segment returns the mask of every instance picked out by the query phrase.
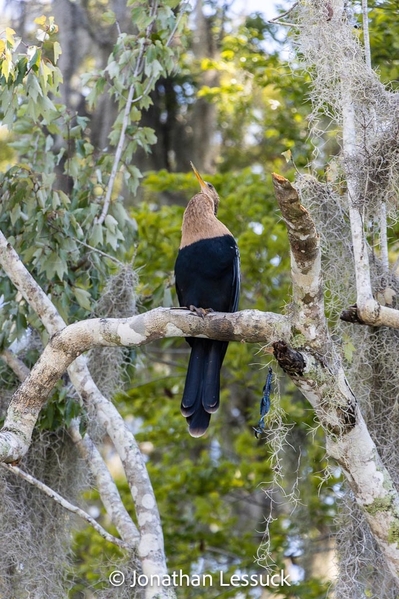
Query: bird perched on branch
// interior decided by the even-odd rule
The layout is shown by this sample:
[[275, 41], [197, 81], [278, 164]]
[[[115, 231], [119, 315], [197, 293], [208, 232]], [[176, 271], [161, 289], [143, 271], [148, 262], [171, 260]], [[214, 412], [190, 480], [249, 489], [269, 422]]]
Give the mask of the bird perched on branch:
[[[181, 243], [175, 266], [176, 288], [180, 306], [185, 307], [203, 317], [210, 311], [233, 312], [237, 310], [240, 284], [239, 261], [239, 251], [234, 238], [225, 225], [218, 220], [216, 216], [219, 203], [219, 197], [213, 185], [204, 181], [192, 163], [192, 167], [202, 190], [189, 201], [183, 217]], [[220, 382], [220, 369], [229, 343], [222, 341], [198, 338], [186, 338], [191, 347], [191, 352], [181, 406], [181, 412], [187, 419], [190, 434], [194, 437], [202, 436], [208, 428], [211, 415], [219, 408]]]

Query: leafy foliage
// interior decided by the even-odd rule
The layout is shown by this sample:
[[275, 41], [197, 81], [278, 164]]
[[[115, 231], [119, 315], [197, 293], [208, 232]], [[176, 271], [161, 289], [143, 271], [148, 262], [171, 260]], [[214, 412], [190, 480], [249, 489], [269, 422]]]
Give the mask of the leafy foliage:
[[[129, 85], [135, 93], [135, 105], [128, 115], [127, 141], [121, 156], [124, 165], [111, 198], [109, 209], [103, 222], [98, 222], [113, 158], [108, 152], [98, 153], [90, 142], [87, 118], [72, 114], [65, 106], [56, 102], [63, 77], [56, 64], [62, 51], [57, 39], [58, 28], [52, 17], [41, 16], [35, 20], [38, 45], [30, 45], [20, 52], [21, 40], [10, 27], [5, 30], [5, 39], [0, 39], [0, 115], [2, 122], [12, 128], [14, 139], [8, 144], [16, 152], [17, 162], [0, 175], [0, 190], [2, 197], [0, 212], [0, 224], [4, 233], [44, 291], [48, 294], [66, 322], [87, 318], [107, 279], [121, 258], [127, 257], [136, 237], [136, 223], [125, 210], [121, 193], [123, 181], [130, 193], [135, 193], [142, 174], [131, 162], [132, 153], [141, 145], [147, 152], [156, 139], [151, 129], [139, 125], [141, 111], [150, 101], [149, 93], [158, 77], [174, 67], [174, 55], [167, 44], [173, 30], [178, 24], [172, 9], [165, 4], [158, 15], [149, 14], [147, 3], [138, 3], [135, 10], [148, 20], [146, 35], [138, 36], [121, 33], [105, 70], [85, 79], [85, 84], [92, 87], [87, 101], [92, 107], [105, 89], [117, 100], [121, 115], [128, 104], [124, 92]], [[46, 336], [36, 316], [21, 297], [15, 303], [13, 287], [5, 275], [1, 275], [2, 302], [0, 343], [3, 347], [24, 336], [28, 325], [38, 330], [46, 341]], [[117, 117], [110, 135], [111, 145], [116, 144], [121, 132], [121, 118]], [[43, 422], [52, 423], [60, 421], [48, 415]], [[155, 25], [157, 34], [150, 36]]]

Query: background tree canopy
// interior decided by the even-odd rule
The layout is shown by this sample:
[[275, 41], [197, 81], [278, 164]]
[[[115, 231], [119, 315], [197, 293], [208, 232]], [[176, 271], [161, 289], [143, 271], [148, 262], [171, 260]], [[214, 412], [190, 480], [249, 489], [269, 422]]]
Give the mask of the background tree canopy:
[[[270, 175], [274, 170], [293, 180], [297, 172], [328, 182], [338, 148], [335, 129], [323, 115], [323, 135], [312, 140], [309, 134], [309, 75], [297, 64], [287, 66], [280, 29], [258, 13], [236, 17], [233, 3], [199, 0], [194, 7], [170, 0], [160, 4], [144, 1], [27, 3], [8, 1], [12, 16], [1, 38], [0, 228], [67, 324], [94, 316], [123, 317], [159, 306], [177, 306], [173, 275], [184, 207], [198, 187], [189, 167], [190, 159], [221, 194], [219, 216], [236, 237], [241, 252], [242, 282], [240, 309], [282, 312], [290, 302], [291, 279], [287, 236], [274, 195]], [[269, 347], [232, 342], [223, 367], [221, 405], [205, 438], [190, 439], [179, 408], [188, 358], [186, 341], [166, 339], [133, 351], [116, 347], [90, 351], [90, 370], [101, 391], [112, 399], [139, 443], [155, 493], [163, 527], [168, 570], [193, 574], [260, 574], [267, 568], [289, 572], [296, 586], [275, 590], [209, 587], [206, 597], [296, 597], [315, 599], [326, 596], [336, 570], [332, 562], [340, 529], [339, 508], [344, 493], [341, 470], [326, 459], [324, 435], [309, 404], [276, 366]], [[128, 597], [127, 588], [109, 588], [108, 575], [115, 565], [133, 568], [135, 560], [126, 561], [125, 553], [82, 524], [70, 542], [71, 525], [60, 508], [13, 474], [1, 471], [0, 595], [25, 599], [34, 588], [37, 597]], [[77, 504], [82, 498], [105, 527], [114, 528], [90, 475], [67, 432], [79, 418], [81, 435], [86, 433], [103, 449], [129, 515], [135, 513], [133, 501], [119, 461], [104, 430], [72, 390], [68, 377], [63, 377], [43, 409], [24, 468]], [[7, 358], [9, 350], [30, 368], [49, 339], [44, 325], [4, 272], [0, 271], [1, 410], [3, 417], [18, 380]], [[370, 2], [371, 55], [383, 81], [396, 86], [398, 65], [395, 2]], [[274, 370], [272, 400], [264, 434], [256, 440], [253, 429], [259, 418], [259, 404], [269, 364]], [[342, 354], [350, 364], [356, 348], [349, 333], [341, 339]], [[332, 328], [338, 317], [328, 285], [325, 300]], [[205, 597], [204, 588], [179, 588], [178, 597]], [[38, 559], [50, 570], [46, 580], [37, 577]], [[353, 2], [354, 22], [360, 21], [360, 3]], [[393, 225], [389, 234], [396, 239], [398, 226]], [[17, 525], [22, 512], [26, 527]]]

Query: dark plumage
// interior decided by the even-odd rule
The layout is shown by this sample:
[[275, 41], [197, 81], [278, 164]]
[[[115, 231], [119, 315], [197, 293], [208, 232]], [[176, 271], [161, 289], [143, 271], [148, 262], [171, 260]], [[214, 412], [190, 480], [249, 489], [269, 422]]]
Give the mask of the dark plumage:
[[[197, 170], [192, 166], [201, 187], [201, 192], [195, 195], [188, 204], [183, 218], [181, 243], [175, 266], [176, 287], [180, 306], [225, 312], [237, 311], [240, 281], [239, 268], [239, 254], [236, 242], [228, 229], [216, 217], [219, 200], [218, 194], [212, 185], [203, 181]], [[221, 341], [197, 338], [186, 338], [191, 347], [191, 352], [181, 406], [181, 411], [188, 421], [190, 434], [197, 438], [205, 433], [209, 425], [210, 415], [218, 409], [220, 390], [220, 369], [229, 343]]]

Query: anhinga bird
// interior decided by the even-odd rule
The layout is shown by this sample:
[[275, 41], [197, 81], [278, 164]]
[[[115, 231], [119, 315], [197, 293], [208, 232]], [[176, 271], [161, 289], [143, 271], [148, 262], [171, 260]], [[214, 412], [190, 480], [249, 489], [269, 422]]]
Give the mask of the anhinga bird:
[[[226, 226], [216, 218], [219, 201], [219, 197], [213, 185], [204, 181], [192, 163], [192, 167], [202, 190], [189, 201], [183, 217], [181, 243], [175, 266], [176, 288], [180, 306], [186, 307], [202, 316], [208, 311], [233, 312], [237, 310], [240, 284], [239, 261], [239, 251], [234, 238]], [[218, 409], [220, 390], [220, 369], [229, 343], [222, 341], [198, 338], [186, 338], [191, 347], [191, 352], [181, 406], [181, 411], [188, 421], [190, 434], [197, 438], [205, 433], [209, 425], [211, 414]]]

